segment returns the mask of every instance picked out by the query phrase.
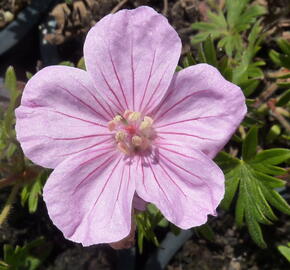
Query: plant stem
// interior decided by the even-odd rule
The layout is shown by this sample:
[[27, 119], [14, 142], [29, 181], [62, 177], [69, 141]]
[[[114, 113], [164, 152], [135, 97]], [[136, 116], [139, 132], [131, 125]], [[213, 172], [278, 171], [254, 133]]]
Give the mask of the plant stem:
[[18, 194], [18, 189], [19, 191], [20, 186], [19, 184], [15, 184], [12, 189], [7, 200], [3, 209], [0, 215], [0, 226], [2, 226], [2, 225], [6, 219], [13, 204], [17, 194]]

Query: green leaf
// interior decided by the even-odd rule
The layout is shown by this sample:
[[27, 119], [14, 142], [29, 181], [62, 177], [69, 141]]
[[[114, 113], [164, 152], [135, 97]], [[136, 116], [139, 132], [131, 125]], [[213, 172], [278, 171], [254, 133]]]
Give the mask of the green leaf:
[[41, 193], [44, 183], [46, 180], [47, 176], [47, 172], [43, 170], [43, 172], [39, 174], [36, 178], [37, 179], [32, 179], [31, 178], [32, 182], [25, 184], [21, 192], [21, 203], [23, 207], [27, 201], [28, 203], [28, 209], [30, 213], [34, 213], [37, 209], [39, 196], [41, 195]]
[[236, 193], [240, 182], [239, 173], [240, 167], [233, 169], [227, 174], [227, 176], [225, 184], [226, 192], [224, 197], [221, 203], [221, 207], [227, 210], [229, 209], [233, 199]]
[[271, 148], [273, 149], [264, 150], [258, 153], [252, 161], [252, 163], [257, 163], [261, 164], [262, 163], [272, 165], [276, 165], [281, 163], [284, 162], [290, 158], [290, 151], [289, 149], [281, 148]]
[[85, 61], [84, 62], [84, 57], [80, 58], [80, 59], [77, 64], [77, 68], [79, 68], [85, 70], [86, 70]]
[[219, 153], [215, 159], [215, 161], [223, 170], [226, 173], [232, 170], [236, 167], [241, 164], [241, 161], [237, 158], [234, 157], [227, 153], [222, 151], [223, 152], [219, 152]]
[[61, 62], [57, 65], [62, 65], [67, 66], [74, 67], [74, 63], [73, 63], [69, 61], [63, 61]]
[[30, 72], [26, 72], [26, 77], [28, 80], [32, 78], [33, 76], [34, 75]]
[[192, 54], [193, 53], [188, 53], [184, 59], [183, 62], [183, 67], [185, 68], [193, 65], [197, 63], [196, 62], [193, 57]]
[[210, 35], [209, 35], [205, 41], [204, 44], [204, 53], [207, 63], [216, 67], [218, 66], [217, 58], [216, 53], [215, 47], [213, 43], [213, 41]]
[[290, 264], [290, 245], [288, 242], [288, 247], [286, 246], [281, 245], [277, 247], [279, 251], [288, 261]]
[[10, 66], [6, 71], [5, 76], [4, 82], [5, 88], [9, 90], [10, 96], [10, 102], [4, 118], [4, 130], [9, 137], [12, 131], [12, 127], [14, 123], [14, 111], [16, 104], [17, 99], [20, 93], [17, 89], [17, 81], [15, 72], [13, 67]]
[[287, 104], [290, 100], [290, 89], [289, 89], [285, 91], [284, 92], [280, 97], [277, 103], [276, 102], [276, 106], [283, 106]]
[[273, 143], [278, 137], [281, 133], [281, 129], [280, 125], [276, 125], [276, 124], [272, 126], [269, 131], [266, 137], [266, 143], [269, 144]]
[[270, 50], [269, 55], [269, 56], [274, 63], [278, 66], [280, 67], [284, 67], [288, 69], [290, 69], [290, 55], [284, 55], [277, 52], [273, 50]]
[[290, 56], [290, 43], [287, 41], [283, 39], [278, 39], [277, 42], [278, 46], [279, 46], [283, 53]]
[[264, 193], [266, 198], [272, 206], [279, 210], [280, 211], [285, 214], [290, 215], [290, 207], [289, 205], [281, 195], [276, 191], [268, 188], [264, 186], [262, 186], [263, 192]]
[[[263, 172], [264, 168], [259, 167], [260, 163], [253, 162], [253, 159], [246, 161], [238, 161], [234, 160], [227, 154], [223, 154], [217, 158], [217, 162], [223, 169], [226, 168], [225, 172], [226, 182], [226, 190], [224, 198], [221, 205], [224, 209], [229, 209], [234, 200], [235, 196], [237, 197], [235, 211], [235, 217], [236, 223], [240, 228], [245, 221], [252, 238], [261, 248], [266, 246], [259, 223], [270, 225], [273, 221], [278, 220], [271, 207], [272, 206], [282, 212], [290, 215], [290, 207], [280, 194], [274, 188], [280, 188], [285, 186], [285, 181], [274, 177]], [[273, 166], [281, 161], [286, 159], [287, 153], [284, 151], [280, 152], [281, 149], [274, 149], [273, 153], [269, 155], [268, 150], [260, 156], [261, 160], [266, 160], [266, 163], [261, 163], [269, 166]], [[272, 160], [273, 156], [272, 155], [276, 150], [284, 157]], [[283, 168], [275, 167], [277, 171]]]
[[262, 248], [266, 248], [267, 246], [263, 238], [263, 235], [260, 226], [254, 217], [247, 211], [246, 210], [245, 215], [249, 231], [250, 234], [252, 238], [258, 246]]
[[257, 150], [258, 140], [258, 128], [255, 126], [253, 126], [249, 131], [246, 136], [243, 143], [242, 150], [242, 154], [243, 160], [247, 161], [254, 158], [256, 154]]
[[215, 238], [215, 235], [211, 227], [207, 224], [200, 226], [195, 228], [195, 229], [197, 233], [202, 235], [203, 237], [209, 241], [214, 242]]
[[46, 243], [43, 238], [38, 238], [33, 241], [22, 246], [17, 246], [14, 248], [10, 245], [4, 245], [3, 249], [4, 257], [4, 264], [8, 265], [7, 269], [14, 270], [19, 270], [23, 269], [28, 270], [36, 270], [47, 257], [51, 250], [51, 246]]

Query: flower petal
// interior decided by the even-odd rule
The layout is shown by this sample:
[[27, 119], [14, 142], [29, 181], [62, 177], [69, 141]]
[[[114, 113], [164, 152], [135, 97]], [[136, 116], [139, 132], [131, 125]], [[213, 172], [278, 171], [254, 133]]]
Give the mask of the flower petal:
[[200, 150], [212, 158], [220, 151], [230, 138], [244, 117], [246, 113], [245, 97], [239, 87], [225, 80], [216, 68], [206, 64], [200, 64], [185, 69], [177, 73], [174, 78], [166, 96], [154, 112], [155, 128], [159, 136], [167, 140], [182, 141], [186, 141], [196, 149]]
[[121, 112], [127, 109], [144, 112], [153, 106], [157, 105], [164, 95], [169, 85], [178, 62], [181, 50], [181, 42], [176, 32], [169, 24], [166, 18], [148, 7], [141, 7], [131, 10], [123, 10], [105, 17], [96, 24], [88, 33], [84, 46], [84, 56], [87, 69], [94, 79], [95, 84], [100, 93], [105, 95], [114, 105], [116, 111]]
[[107, 105], [98, 97], [90, 78], [87, 72], [72, 67], [58, 66], [52, 66], [43, 69], [36, 74], [27, 84], [24, 90], [21, 102], [21, 106], [16, 110], [16, 130], [17, 138], [20, 142], [25, 155], [34, 162], [42, 166], [53, 168], [70, 155], [97, 145], [112, 139], [107, 127], [107, 122], [113, 117]]
[[123, 156], [117, 152], [113, 151], [111, 146], [106, 146], [95, 151], [90, 150], [83, 152], [68, 159], [61, 163], [53, 172], [50, 176], [45, 186], [43, 195], [46, 203], [49, 215], [53, 222], [63, 233], [66, 238], [76, 242], [82, 243], [85, 246], [101, 243], [105, 243], [116, 242], [124, 238], [130, 233], [131, 227], [131, 216], [132, 202], [135, 190], [135, 184], [131, 170], [131, 165], [123, 160]]
[[151, 157], [141, 157], [138, 166], [138, 173], [139, 173], [136, 191], [141, 198], [156, 205], [167, 219], [182, 229], [186, 229], [204, 224], [207, 220], [207, 214], [215, 215], [215, 210], [222, 199], [224, 195], [224, 175], [218, 166], [202, 152], [194, 150], [189, 146], [185, 147], [171, 144], [172, 145], [160, 145], [155, 150]]

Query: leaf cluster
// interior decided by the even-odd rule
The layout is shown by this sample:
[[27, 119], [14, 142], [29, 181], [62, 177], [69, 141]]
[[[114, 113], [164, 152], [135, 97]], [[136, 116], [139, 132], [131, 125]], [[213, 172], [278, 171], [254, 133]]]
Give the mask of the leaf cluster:
[[266, 244], [264, 240], [260, 224], [271, 225], [273, 221], [277, 221], [277, 217], [272, 208], [273, 207], [286, 214], [290, 215], [290, 206], [280, 194], [277, 189], [285, 187], [285, 182], [274, 175], [284, 175], [287, 171], [278, 165], [290, 159], [290, 150], [282, 148], [274, 148], [257, 152], [258, 144], [258, 128], [254, 125], [249, 131], [243, 141], [242, 150], [242, 158], [240, 159], [234, 157], [222, 151], [218, 156], [216, 160], [225, 173], [226, 181], [226, 193], [221, 205], [228, 211], [236, 195], [235, 215], [235, 219], [238, 226], [242, 226], [245, 222], [253, 239], [260, 247], [265, 248]]
[[3, 250], [3, 259], [0, 263], [0, 270], [36, 270], [43, 262], [47, 258], [51, 251], [51, 246], [47, 244], [43, 238], [38, 238], [29, 243], [22, 246], [17, 246], [14, 248], [10, 245], [4, 245]]
[[224, 9], [217, 8], [216, 12], [209, 11], [207, 12], [208, 22], [199, 22], [192, 24], [192, 28], [200, 32], [192, 38], [192, 43], [195, 44], [202, 42], [206, 40], [208, 36], [212, 36], [213, 39], [219, 39], [218, 43], [218, 47], [223, 48], [228, 56], [231, 57], [236, 53], [241, 53], [244, 47], [242, 34], [252, 26], [256, 22], [258, 17], [266, 13], [266, 10], [263, 6], [255, 4], [249, 4], [250, 0], [242, 0], [238, 1], [234, 0], [226, 0], [225, 4]]

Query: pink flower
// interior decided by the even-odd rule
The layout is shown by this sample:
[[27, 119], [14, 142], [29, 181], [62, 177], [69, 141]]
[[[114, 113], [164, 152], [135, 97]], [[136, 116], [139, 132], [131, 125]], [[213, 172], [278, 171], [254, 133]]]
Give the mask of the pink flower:
[[199, 64], [175, 73], [181, 49], [181, 42], [177, 34], [164, 17], [148, 7], [142, 7], [132, 10], [123, 10], [113, 15], [108, 15], [101, 20], [89, 31], [84, 46], [84, 55], [87, 71], [65, 66], [50, 66], [39, 71], [26, 85], [20, 106], [16, 111], [17, 122], [16, 127], [17, 137], [27, 157], [37, 164], [54, 169], [44, 188], [44, 197], [50, 217], [67, 239], [87, 245], [115, 242], [128, 236], [131, 226], [131, 212], [133, 207], [142, 208], [143, 201], [155, 204], [169, 221], [181, 228], [186, 229], [204, 224], [209, 214], [213, 215], [224, 194], [224, 175], [212, 159], [228, 141], [246, 113], [245, 99], [240, 88], [224, 79], [216, 68], [206, 64]]

